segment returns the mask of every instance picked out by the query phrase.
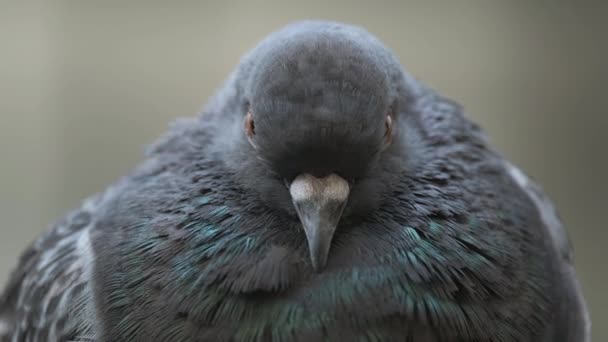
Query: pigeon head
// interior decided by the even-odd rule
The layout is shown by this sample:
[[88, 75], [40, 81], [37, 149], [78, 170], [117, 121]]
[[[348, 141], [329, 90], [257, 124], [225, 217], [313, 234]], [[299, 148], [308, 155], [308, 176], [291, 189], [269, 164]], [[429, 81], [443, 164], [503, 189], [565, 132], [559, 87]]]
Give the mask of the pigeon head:
[[[334, 23], [305, 22], [289, 26], [267, 38], [244, 60], [246, 75], [242, 75], [243, 111], [240, 133], [247, 144], [247, 159], [260, 165], [253, 168], [247, 167], [247, 161], [239, 165], [247, 171], [251, 187], [265, 190], [268, 196], [295, 210], [306, 234], [313, 266], [318, 270], [325, 265], [333, 235], [342, 217], [354, 211], [344, 209], [375, 200], [374, 196], [365, 199], [353, 197], [362, 180], [375, 179], [379, 184], [382, 178], [369, 170], [377, 168], [385, 153], [394, 142], [398, 88], [395, 81], [402, 72], [386, 48], [367, 32], [355, 27]], [[283, 185], [283, 190], [269, 189], [269, 183]]]

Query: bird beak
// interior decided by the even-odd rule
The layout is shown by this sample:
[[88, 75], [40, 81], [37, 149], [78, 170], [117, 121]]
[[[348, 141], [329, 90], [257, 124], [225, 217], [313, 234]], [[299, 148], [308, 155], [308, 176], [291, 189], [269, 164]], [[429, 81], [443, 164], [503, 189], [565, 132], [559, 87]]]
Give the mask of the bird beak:
[[304, 229], [307, 238], [312, 265], [316, 272], [320, 272], [325, 267], [333, 237], [348, 198], [350, 190], [348, 182], [335, 174], [322, 178], [317, 178], [309, 174], [301, 174], [290, 184], [289, 188], [293, 203]]

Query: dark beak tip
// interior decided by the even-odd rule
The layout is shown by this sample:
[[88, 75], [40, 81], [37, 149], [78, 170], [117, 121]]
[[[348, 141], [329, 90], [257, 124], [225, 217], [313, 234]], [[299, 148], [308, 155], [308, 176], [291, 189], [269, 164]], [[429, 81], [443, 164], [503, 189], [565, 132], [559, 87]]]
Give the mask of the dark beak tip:
[[326, 265], [326, 261], [320, 261], [312, 260], [312, 266], [315, 273], [320, 273], [325, 269]]

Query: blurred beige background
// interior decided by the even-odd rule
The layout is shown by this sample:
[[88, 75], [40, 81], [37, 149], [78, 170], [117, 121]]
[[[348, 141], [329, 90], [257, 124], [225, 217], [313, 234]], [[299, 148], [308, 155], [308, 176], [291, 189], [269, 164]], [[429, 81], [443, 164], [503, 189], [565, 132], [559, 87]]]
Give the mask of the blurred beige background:
[[608, 275], [606, 271], [606, 178], [608, 167], [606, 144], [608, 97], [608, 3], [584, 1], [453, 1], [335, 2], [313, 1], [281, 2], [227, 1], [221, 5], [202, 2], [100, 1], [49, 1], [0, 3], [0, 255], [0, 283], [4, 283], [22, 248], [49, 224], [88, 195], [98, 191], [127, 172], [141, 160], [143, 147], [165, 130], [167, 123], [177, 117], [194, 115], [239, 60], [240, 56], [267, 34], [292, 20], [310, 18], [331, 19], [363, 25], [391, 47], [411, 73], [461, 103], [486, 130], [499, 150], [541, 182], [557, 204], [577, 249], [576, 263], [592, 314], [595, 341], [608, 341]]

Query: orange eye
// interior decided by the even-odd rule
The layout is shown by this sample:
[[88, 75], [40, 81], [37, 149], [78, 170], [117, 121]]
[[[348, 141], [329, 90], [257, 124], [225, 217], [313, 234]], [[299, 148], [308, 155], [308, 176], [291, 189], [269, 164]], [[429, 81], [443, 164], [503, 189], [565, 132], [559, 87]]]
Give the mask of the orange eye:
[[247, 136], [247, 138], [249, 142], [254, 149], [257, 148], [255, 143], [254, 142], [253, 138], [255, 134], [255, 127], [254, 122], [253, 115], [251, 111], [248, 111], [245, 117], [244, 122], [244, 129]]
[[253, 115], [250, 110], [248, 111], [245, 118], [244, 123], [244, 127], [247, 135], [250, 140], [255, 134], [255, 128], [254, 124]]
[[392, 136], [393, 122], [391, 115], [390, 114], [386, 116], [385, 128], [386, 128], [385, 134], [384, 136], [386, 145], [388, 145], [390, 144], [392, 140]]

